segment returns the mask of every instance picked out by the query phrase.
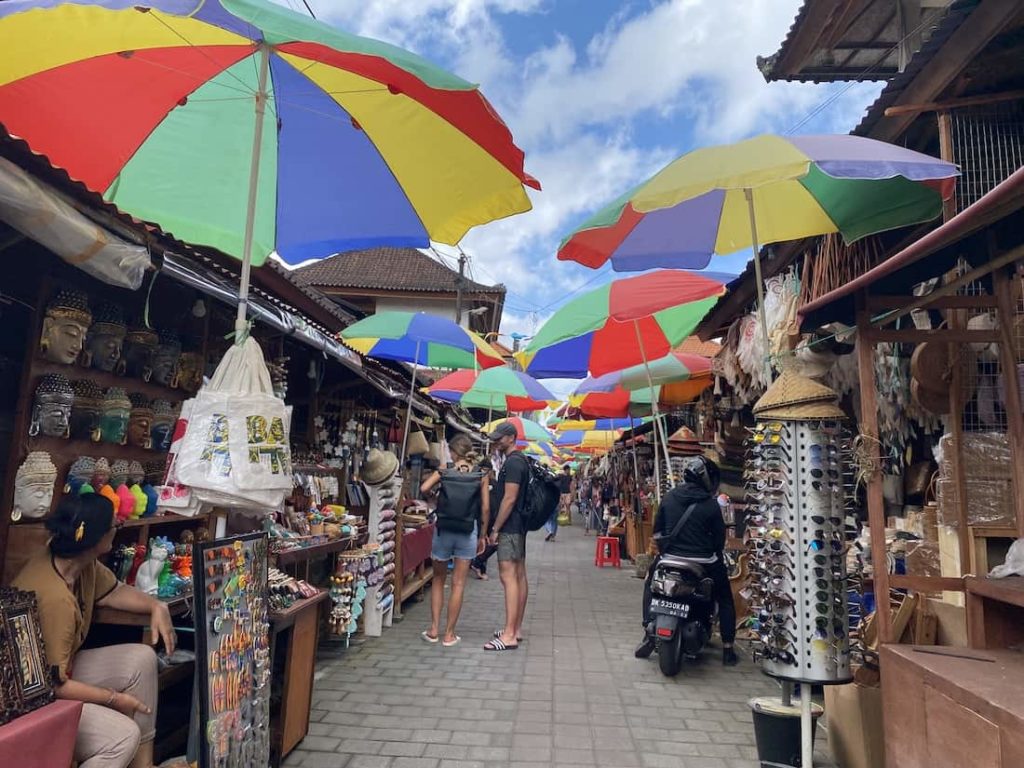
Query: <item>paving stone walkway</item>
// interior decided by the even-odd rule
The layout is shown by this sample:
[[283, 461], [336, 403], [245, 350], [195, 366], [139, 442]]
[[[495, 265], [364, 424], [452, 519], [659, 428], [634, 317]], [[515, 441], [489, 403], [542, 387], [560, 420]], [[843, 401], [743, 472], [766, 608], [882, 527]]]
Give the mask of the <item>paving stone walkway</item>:
[[541, 534], [529, 536], [528, 568], [531, 591], [523, 645], [513, 652], [485, 653], [481, 646], [501, 622], [503, 602], [494, 559], [489, 582], [470, 580], [459, 632], [464, 641], [453, 649], [425, 644], [418, 635], [430, 623], [428, 602], [407, 603], [403, 620], [378, 637], [318, 665], [310, 733], [284, 764], [290, 768], [538, 768], [587, 765], [620, 768], [757, 768], [749, 700], [754, 695], [777, 695], [777, 685], [761, 674], [746, 652], [738, 668], [722, 668], [717, 637], [700, 664], [686, 666], [675, 680], [661, 676], [656, 659], [634, 660], [642, 585], [625, 562], [622, 570], [593, 567], [594, 541], [575, 526], [561, 529], [556, 542], [545, 543]]

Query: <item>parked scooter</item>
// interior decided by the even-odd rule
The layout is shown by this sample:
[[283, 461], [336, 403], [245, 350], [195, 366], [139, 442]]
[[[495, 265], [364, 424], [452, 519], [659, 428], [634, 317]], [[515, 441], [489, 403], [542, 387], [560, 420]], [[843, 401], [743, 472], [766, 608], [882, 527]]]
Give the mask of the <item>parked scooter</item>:
[[667, 676], [674, 676], [679, 672], [684, 658], [694, 659], [698, 657], [711, 636], [715, 607], [713, 595], [714, 583], [705, 573], [704, 566], [714, 562], [714, 558], [683, 558], [675, 556], [661, 556], [656, 565], [651, 584], [650, 620], [645, 629], [658, 654], [660, 671]]

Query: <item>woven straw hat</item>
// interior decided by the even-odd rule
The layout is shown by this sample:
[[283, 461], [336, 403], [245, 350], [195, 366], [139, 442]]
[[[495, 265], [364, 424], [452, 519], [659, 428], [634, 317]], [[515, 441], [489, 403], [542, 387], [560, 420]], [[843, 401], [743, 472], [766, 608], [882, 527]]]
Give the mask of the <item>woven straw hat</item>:
[[379, 485], [392, 477], [398, 469], [398, 459], [393, 453], [382, 451], [378, 449], [370, 449], [366, 461], [362, 464], [361, 475], [362, 481], [368, 485]]
[[815, 403], [806, 403], [781, 407], [767, 411], [758, 412], [758, 420], [778, 419], [783, 420], [844, 419], [846, 415], [836, 404], [822, 401]]
[[844, 418], [845, 414], [836, 405], [837, 396], [833, 390], [787, 367], [752, 409], [758, 419], [773, 418], [791, 420], [822, 418]]

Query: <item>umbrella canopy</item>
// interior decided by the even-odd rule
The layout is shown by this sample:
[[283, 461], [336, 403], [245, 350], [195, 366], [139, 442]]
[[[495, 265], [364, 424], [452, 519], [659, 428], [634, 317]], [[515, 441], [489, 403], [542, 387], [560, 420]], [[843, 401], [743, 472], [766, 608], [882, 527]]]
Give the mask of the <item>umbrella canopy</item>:
[[519, 417], [510, 417], [512, 418], [495, 420], [484, 425], [481, 429], [484, 433], [490, 433], [501, 423], [508, 422], [514, 425], [517, 431], [517, 441], [553, 442], [553, 435], [536, 421]]
[[691, 333], [725, 290], [721, 281], [700, 274], [678, 270], [664, 270], [614, 281], [580, 296], [561, 307], [536, 334], [519, 358], [526, 371], [537, 377], [583, 378], [589, 374], [597, 376], [664, 356]]
[[512, 412], [543, 410], [556, 398], [542, 385], [527, 374], [502, 366], [481, 371], [471, 370], [459, 370], [445, 376], [426, 389], [427, 393], [436, 399], [460, 404], [464, 407], [484, 408]]
[[629, 429], [650, 420], [646, 418], [639, 419], [623, 418], [595, 418], [593, 419], [567, 419], [560, 422], [554, 427], [556, 434], [567, 431], [590, 430], [614, 430]]
[[647, 181], [602, 208], [563, 241], [557, 256], [595, 269], [610, 260], [615, 271], [640, 271], [659, 267], [703, 269], [714, 254], [726, 254], [756, 245], [750, 217], [755, 219], [758, 242], [771, 243], [837, 232], [849, 243], [867, 235], [936, 218], [941, 213], [943, 200], [951, 196], [957, 171], [956, 165], [895, 145], [850, 135], [786, 136], [762, 135], [736, 144], [699, 149], [679, 157]]
[[475, 86], [400, 48], [344, 32], [265, 0], [149, 0], [143, 4], [121, 0], [14, 0], [0, 5], [0, 120], [7, 130], [116, 206], [189, 242], [210, 246], [259, 266], [273, 250], [290, 264], [343, 251], [383, 245], [426, 247], [431, 240], [455, 244], [471, 227], [531, 209], [522, 185], [538, 186], [523, 170], [523, 155], [502, 120]]
[[571, 448], [578, 451], [610, 449], [621, 436], [621, 430], [571, 430], [559, 434], [556, 438], [555, 445], [558, 447]]
[[645, 389], [652, 384], [666, 384], [704, 377], [710, 377], [712, 368], [711, 362], [708, 358], [692, 354], [673, 351], [661, 358], [652, 361], [647, 365], [634, 366], [622, 371], [619, 381], [623, 387], [630, 390]]
[[368, 357], [411, 363], [421, 366], [439, 368], [490, 368], [503, 365], [502, 356], [476, 334], [445, 318], [421, 312], [385, 311], [372, 315], [345, 328], [340, 335], [346, 345]]
[[616, 418], [645, 416], [654, 412], [654, 404], [665, 407], [675, 407], [690, 403], [713, 383], [712, 376], [706, 375], [670, 384], [654, 385], [653, 392], [649, 388], [630, 390], [624, 387], [621, 380], [623, 372], [619, 371], [602, 376], [585, 379], [570, 396], [570, 406], [586, 416], [597, 418]]

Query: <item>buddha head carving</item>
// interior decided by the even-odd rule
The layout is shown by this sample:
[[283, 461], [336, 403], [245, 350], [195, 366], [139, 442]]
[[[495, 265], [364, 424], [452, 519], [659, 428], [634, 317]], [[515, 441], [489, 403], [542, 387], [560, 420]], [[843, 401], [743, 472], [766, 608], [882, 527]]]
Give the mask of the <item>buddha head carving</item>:
[[142, 326], [133, 326], [127, 333], [125, 344], [125, 362], [127, 375], [136, 378], [140, 378], [147, 382], [151, 379], [153, 372], [153, 359], [159, 340], [157, 333]]
[[14, 487], [14, 495], [11, 519], [16, 522], [24, 517], [34, 519], [44, 517], [50, 510], [57, 474], [57, 470], [48, 453], [37, 451], [29, 454], [17, 470]]
[[178, 367], [178, 387], [191, 394], [197, 393], [203, 381], [203, 359], [201, 353], [194, 351], [186, 351], [181, 354]]
[[126, 460], [122, 459], [118, 459], [111, 464], [110, 485], [114, 488], [118, 488], [128, 482], [130, 470], [130, 463]]
[[131, 485], [142, 485], [145, 481], [145, 470], [141, 462], [133, 461], [129, 463], [128, 480]]
[[70, 433], [70, 418], [74, 397], [74, 392], [67, 377], [62, 374], [45, 374], [36, 388], [29, 432], [31, 436], [43, 435], [49, 437], [68, 438]]
[[46, 307], [40, 341], [40, 351], [48, 361], [70, 365], [76, 361], [83, 350], [92, 318], [85, 294], [71, 289], [63, 289], [56, 294]]
[[129, 395], [131, 406], [128, 429], [128, 443], [133, 446], [147, 449], [151, 447], [152, 441], [150, 432], [154, 414], [153, 410], [148, 399], [141, 393], [134, 392]]
[[145, 482], [153, 486], [159, 486], [163, 484], [166, 470], [166, 463], [162, 461], [146, 462], [144, 466], [145, 472]]
[[99, 428], [99, 414], [104, 392], [95, 382], [85, 379], [71, 380], [71, 386], [74, 392], [74, 396], [70, 420], [70, 435], [73, 439], [90, 440], [97, 443], [100, 439]]
[[67, 476], [65, 489], [65, 493], [73, 491], [77, 493], [80, 488], [85, 484], [91, 482], [97, 461], [92, 457], [88, 456], [81, 456], [74, 461], [69, 470]]
[[171, 330], [160, 330], [159, 335], [159, 343], [153, 359], [153, 378], [159, 383], [165, 386], [176, 387], [178, 382], [178, 371], [179, 363], [182, 352], [182, 345], [177, 333]]
[[86, 366], [107, 372], [123, 372], [122, 351], [127, 331], [121, 307], [110, 302], [104, 302], [97, 307], [93, 313], [93, 322], [89, 330], [83, 362]]
[[167, 452], [169, 450], [177, 415], [176, 410], [168, 400], [153, 400], [153, 416], [150, 430], [151, 438], [151, 449]]
[[100, 419], [101, 439], [105, 442], [122, 445], [126, 444], [128, 435], [128, 427], [132, 405], [124, 389], [119, 387], [111, 387], [106, 391], [101, 407]]
[[100, 457], [94, 461], [93, 470], [89, 478], [94, 488], [98, 491], [103, 486], [111, 483], [111, 466], [108, 460], [104, 457]]

